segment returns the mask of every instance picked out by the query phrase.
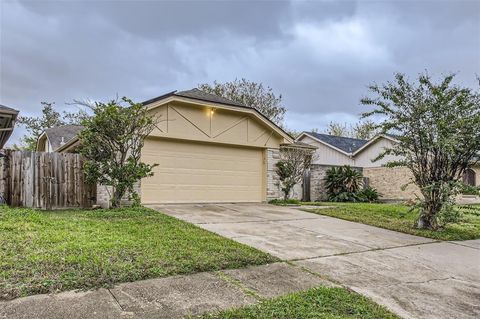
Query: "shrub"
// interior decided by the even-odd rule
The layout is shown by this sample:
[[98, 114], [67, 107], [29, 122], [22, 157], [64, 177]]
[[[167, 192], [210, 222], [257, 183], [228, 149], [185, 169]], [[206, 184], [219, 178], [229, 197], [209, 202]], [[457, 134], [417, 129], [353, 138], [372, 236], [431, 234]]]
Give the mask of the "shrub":
[[480, 194], [480, 188], [478, 187], [473, 186], [464, 184], [461, 187], [460, 193], [464, 195], [475, 195], [479, 196]]
[[363, 184], [362, 178], [362, 174], [358, 171], [354, 169], [349, 166], [344, 166], [340, 167], [333, 167], [327, 170], [325, 179], [325, 185], [327, 190], [328, 200], [336, 202], [359, 201], [358, 193]]
[[286, 199], [288, 200], [280, 199], [272, 199], [274, 200], [270, 200], [269, 203], [270, 204], [282, 206], [291, 205], [300, 205], [301, 201], [296, 199]]
[[379, 198], [379, 195], [377, 190], [376, 189], [369, 186], [370, 187], [367, 187], [358, 192], [357, 195], [361, 201], [366, 202], [377, 202]]

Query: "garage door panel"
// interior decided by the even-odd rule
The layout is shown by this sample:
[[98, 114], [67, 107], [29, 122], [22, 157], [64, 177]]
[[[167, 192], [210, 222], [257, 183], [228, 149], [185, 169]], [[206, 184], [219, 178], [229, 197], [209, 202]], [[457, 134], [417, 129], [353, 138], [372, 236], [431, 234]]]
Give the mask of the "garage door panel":
[[220, 202], [249, 202], [262, 201], [264, 197], [263, 168], [263, 150], [252, 148], [240, 148], [229, 146], [169, 140], [156, 140], [150, 139], [145, 141], [145, 146], [142, 152], [142, 161], [149, 163], [155, 163], [160, 164], [154, 170], [154, 176], [142, 180], [142, 203]]

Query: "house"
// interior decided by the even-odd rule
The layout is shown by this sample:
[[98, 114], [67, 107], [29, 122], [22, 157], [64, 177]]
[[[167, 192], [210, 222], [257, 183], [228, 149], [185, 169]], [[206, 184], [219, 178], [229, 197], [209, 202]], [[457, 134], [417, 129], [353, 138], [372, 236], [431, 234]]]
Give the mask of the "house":
[[12, 133], [19, 111], [9, 107], [0, 104], [0, 149], [2, 149], [5, 145]]
[[335, 166], [348, 165], [354, 167], [379, 167], [395, 159], [393, 156], [387, 156], [381, 160], [373, 161], [384, 149], [392, 146], [397, 141], [393, 135], [388, 135], [384, 134], [378, 135], [369, 140], [360, 139], [336, 136], [314, 132], [303, 132], [295, 139], [297, 141], [309, 144], [317, 147], [314, 164]]
[[[281, 196], [274, 164], [279, 160], [279, 150], [282, 145], [292, 143], [293, 139], [283, 130], [255, 109], [245, 105], [195, 89], [185, 91], [174, 91], [142, 103], [152, 115], [161, 117], [157, 128], [146, 138], [140, 159], [147, 164], [160, 164], [154, 168], [154, 176], [143, 179], [137, 188], [143, 204], [213, 202], [261, 202]], [[56, 129], [49, 129], [38, 139], [38, 150], [62, 152], [73, 152], [78, 144], [77, 134], [81, 127], [61, 127]], [[97, 202], [106, 200], [105, 194], [97, 194]]]
[[[328, 169], [333, 166], [349, 165], [362, 171], [365, 184], [377, 189], [383, 200], [400, 201], [410, 200], [420, 196], [420, 191], [412, 182], [412, 173], [405, 167], [397, 167], [391, 168], [383, 166], [387, 163], [401, 159], [392, 155], [388, 155], [376, 161], [374, 160], [387, 148], [391, 148], [398, 141], [394, 135], [382, 134], [376, 136], [369, 140], [350, 138], [312, 132], [302, 132], [295, 141], [306, 143], [317, 147], [313, 163], [304, 186], [310, 190], [296, 190], [296, 194], [307, 194], [307, 200], [325, 200], [327, 196], [323, 180]], [[473, 186], [480, 186], [480, 181], [478, 177], [480, 173], [480, 166], [476, 165], [465, 172], [463, 179], [464, 183]]]
[[[78, 139], [76, 138], [78, 134], [82, 129], [82, 126], [78, 125], [65, 125], [61, 126], [47, 129], [40, 135], [37, 142], [36, 150], [42, 152], [56, 152], [60, 150], [65, 148], [67, 142], [71, 142]], [[71, 150], [72, 148], [68, 149]]]

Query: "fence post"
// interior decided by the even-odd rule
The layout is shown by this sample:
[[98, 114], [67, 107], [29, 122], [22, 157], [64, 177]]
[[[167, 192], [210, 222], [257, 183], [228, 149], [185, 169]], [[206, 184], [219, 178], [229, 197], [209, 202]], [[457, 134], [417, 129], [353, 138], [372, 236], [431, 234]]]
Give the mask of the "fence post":
[[10, 187], [11, 180], [10, 169], [10, 163], [11, 151], [9, 150], [4, 150], [3, 152], [3, 156], [0, 160], [1, 165], [0, 172], [1, 176], [0, 185], [0, 197], [2, 197], [5, 203], [9, 205], [11, 204]]

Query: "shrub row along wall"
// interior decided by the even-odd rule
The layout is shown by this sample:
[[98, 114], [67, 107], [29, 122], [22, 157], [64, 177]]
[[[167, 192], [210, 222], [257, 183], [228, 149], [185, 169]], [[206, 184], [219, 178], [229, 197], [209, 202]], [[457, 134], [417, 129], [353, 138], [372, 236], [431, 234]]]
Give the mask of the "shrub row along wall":
[[[412, 183], [413, 176], [407, 167], [395, 167], [391, 168], [387, 167], [373, 167], [371, 168], [363, 168], [363, 175], [368, 178], [369, 185], [378, 191], [382, 200], [394, 200], [394, 201], [415, 199], [416, 195], [420, 196], [420, 191], [418, 187]], [[402, 191], [402, 187], [408, 184], [408, 186]]]
[[52, 153], [21, 151], [3, 150], [4, 155], [0, 160], [0, 194], [6, 203], [14, 207], [27, 207], [48, 209], [82, 207], [90, 207], [95, 203], [96, 191], [96, 186], [85, 183], [83, 168], [83, 159], [79, 154], [61, 153]]

